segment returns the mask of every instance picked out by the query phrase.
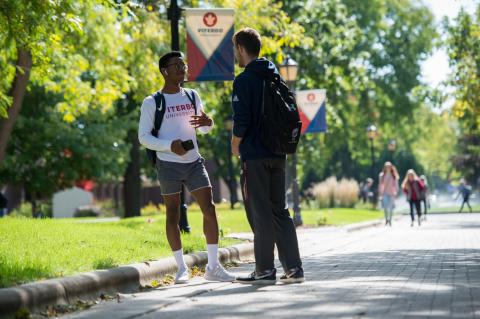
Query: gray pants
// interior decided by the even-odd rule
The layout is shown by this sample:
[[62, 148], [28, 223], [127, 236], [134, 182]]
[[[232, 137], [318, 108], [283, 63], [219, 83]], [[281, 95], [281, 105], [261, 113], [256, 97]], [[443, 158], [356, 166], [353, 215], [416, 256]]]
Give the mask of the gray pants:
[[294, 224], [285, 203], [285, 159], [261, 159], [257, 160], [248, 160], [242, 163], [242, 193], [245, 205], [248, 220], [254, 234], [254, 251], [256, 263], [256, 270], [258, 274], [274, 268], [274, 246], [277, 245], [279, 258], [285, 271], [297, 267], [301, 267], [302, 263], [300, 257], [296, 232]]
[[382, 197], [382, 204], [384, 211], [386, 221], [391, 221], [392, 219], [394, 207], [394, 196], [393, 196], [385, 194]]

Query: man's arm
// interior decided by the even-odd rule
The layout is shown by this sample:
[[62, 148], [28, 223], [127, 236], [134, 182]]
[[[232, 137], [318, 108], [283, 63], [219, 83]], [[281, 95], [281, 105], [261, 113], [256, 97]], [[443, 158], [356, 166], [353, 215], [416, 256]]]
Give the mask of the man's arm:
[[245, 83], [243, 78], [237, 78], [233, 84], [232, 100], [233, 116], [234, 123], [233, 128], [231, 145], [232, 153], [236, 156], [240, 156], [239, 146], [245, 134], [251, 123], [251, 118], [252, 116], [250, 106], [248, 90], [247, 83]]
[[213, 129], [214, 123], [213, 119], [204, 112], [204, 107], [201, 99], [198, 93], [194, 90], [192, 90], [195, 95], [195, 98], [198, 110], [200, 111], [200, 115], [197, 115], [191, 116], [190, 124], [202, 134], [206, 134], [208, 133]]

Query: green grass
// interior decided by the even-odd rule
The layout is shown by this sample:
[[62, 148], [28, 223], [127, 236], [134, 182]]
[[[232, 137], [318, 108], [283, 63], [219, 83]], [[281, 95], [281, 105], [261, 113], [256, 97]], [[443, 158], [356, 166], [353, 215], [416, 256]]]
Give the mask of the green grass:
[[[455, 206], [443, 207], [430, 208], [427, 213], [456, 213], [459, 211], [460, 207], [460, 205]], [[480, 212], [480, 205], [471, 205], [472, 207], [473, 212]], [[465, 204], [462, 212], [465, 213], [469, 213], [469, 208]]]
[[[4, 218], [0, 219], [0, 232], [2, 238], [0, 242], [0, 287], [7, 287], [31, 281], [68, 275], [98, 269], [104, 269], [137, 262], [152, 260], [172, 255], [165, 236], [165, 214], [157, 214], [104, 223], [85, 223], [86, 219], [50, 219]], [[348, 209], [315, 210], [302, 211], [304, 224], [316, 226], [320, 224], [340, 225], [378, 218], [383, 214], [377, 211]], [[188, 217], [192, 230], [192, 234], [182, 235], [183, 247], [186, 253], [205, 250], [205, 241], [202, 230], [202, 216], [197, 207], [191, 206]], [[218, 207], [219, 226], [223, 235], [235, 232], [245, 232], [250, 231], [243, 209], [239, 208], [232, 211], [224, 207]], [[223, 237], [220, 241], [220, 246], [229, 246], [240, 241]]]
[[339, 208], [332, 209], [324, 209], [316, 210], [308, 209], [302, 211], [302, 218], [305, 225], [313, 225], [317, 226], [324, 225], [343, 225], [355, 223], [382, 218], [383, 216], [383, 212], [377, 210], [363, 209]]

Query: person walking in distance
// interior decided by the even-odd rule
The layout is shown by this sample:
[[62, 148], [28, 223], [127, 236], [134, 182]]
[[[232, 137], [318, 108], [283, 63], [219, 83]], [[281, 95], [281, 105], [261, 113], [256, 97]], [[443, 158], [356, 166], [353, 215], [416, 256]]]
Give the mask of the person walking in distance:
[[458, 188], [458, 193], [456, 198], [457, 200], [460, 195], [462, 196], [462, 203], [460, 208], [459, 213], [461, 213], [465, 203], [469, 208], [471, 214], [472, 212], [472, 208], [469, 202], [470, 197], [471, 193], [471, 186], [466, 183], [465, 179], [462, 178], [460, 181], [460, 184]]
[[[196, 91], [182, 88], [187, 69], [182, 53], [174, 51], [163, 55], [159, 61], [159, 69], [165, 80], [165, 85], [161, 90], [145, 98], [141, 107], [138, 136], [140, 143], [148, 149], [156, 151], [155, 158], [158, 179], [161, 187], [161, 191], [166, 207], [166, 233], [168, 241], [178, 266], [178, 271], [175, 278], [175, 283], [187, 283], [189, 279], [189, 271], [184, 259], [182, 246], [178, 224], [179, 220], [180, 193], [183, 183], [189, 189], [200, 207], [203, 214], [203, 228], [207, 244], [208, 262], [205, 273], [205, 279], [215, 281], [234, 281], [235, 277], [226, 271], [218, 261], [218, 244], [219, 232], [215, 207], [212, 197], [212, 189], [207, 171], [204, 166], [204, 161], [199, 152], [196, 137], [196, 130], [204, 134], [209, 132], [213, 126], [213, 120], [206, 114], [200, 97]], [[159, 119], [161, 124], [159, 130], [155, 133]], [[163, 111], [163, 117], [158, 118]]]
[[413, 169], [409, 169], [402, 183], [402, 188], [405, 194], [410, 205], [411, 225], [413, 228], [414, 224], [414, 209], [416, 210], [418, 219], [418, 225], [421, 226], [421, 206], [420, 208], [421, 193], [423, 190], [424, 186], [422, 182], [417, 175]]
[[276, 243], [280, 260], [285, 273], [279, 280], [285, 283], [296, 283], [304, 281], [304, 274], [300, 257], [296, 232], [293, 221], [289, 214], [285, 201], [285, 175], [286, 155], [274, 155], [260, 140], [259, 125], [261, 118], [264, 84], [267, 79], [277, 75], [278, 71], [272, 62], [264, 58], [258, 58], [261, 47], [261, 38], [258, 32], [251, 28], [244, 28], [236, 33], [233, 38], [235, 55], [238, 65], [245, 70], [235, 78], [233, 85], [232, 102], [234, 117], [232, 144], [232, 153], [241, 158], [242, 166], [242, 187], [247, 217], [254, 233], [255, 270], [249, 276], [237, 278], [237, 282], [249, 284], [274, 284], [276, 280], [276, 269], [274, 265], [274, 248]]
[[420, 198], [421, 198], [421, 203], [423, 203], [423, 220], [426, 221], [427, 219], [427, 215], [429, 204], [428, 200], [429, 192], [428, 194], [429, 189], [428, 188], [428, 184], [427, 179], [425, 175], [420, 175], [420, 177], [419, 177], [422, 182], [424, 186], [423, 190], [422, 190]]
[[384, 165], [383, 169], [379, 176], [379, 195], [382, 201], [382, 206], [384, 210], [385, 218], [385, 225], [391, 225], [392, 218], [395, 205], [395, 199], [398, 193], [399, 187], [399, 175], [396, 168], [392, 163], [387, 161]]

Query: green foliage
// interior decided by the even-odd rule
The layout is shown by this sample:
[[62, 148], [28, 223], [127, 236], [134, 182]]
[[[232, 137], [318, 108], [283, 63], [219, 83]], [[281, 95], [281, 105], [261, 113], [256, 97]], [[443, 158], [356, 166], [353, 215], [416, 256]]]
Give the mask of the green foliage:
[[456, 101], [452, 109], [453, 116], [457, 118], [460, 124], [461, 134], [458, 147], [458, 154], [453, 159], [455, 165], [465, 176], [471, 182], [475, 182], [480, 175], [480, 56], [480, 4], [478, 4], [475, 14], [470, 15], [462, 9], [456, 19], [452, 22], [446, 22], [445, 24], [448, 36], [446, 43], [450, 61], [450, 65], [453, 70], [449, 84], [455, 88], [454, 96]]
[[[455, 153], [455, 144], [451, 142], [456, 140], [455, 130], [451, 116], [446, 111], [439, 115], [434, 113], [426, 107], [423, 107], [417, 111], [417, 121], [423, 124], [418, 128], [419, 132], [419, 138], [413, 144], [413, 151], [416, 157], [428, 174], [437, 176], [445, 180], [449, 178], [452, 172], [451, 158]], [[444, 142], [449, 140], [449, 144]]]
[[31, 218], [32, 216], [32, 205], [29, 203], [22, 203], [21, 205], [12, 211], [10, 212], [8, 216], [16, 218]]
[[82, 6], [80, 16], [83, 21], [83, 33], [58, 38], [57, 48], [54, 52], [51, 63], [51, 74], [47, 80], [33, 76], [36, 79], [40, 80], [47, 90], [57, 94], [62, 94], [63, 99], [56, 104], [56, 108], [63, 116], [64, 121], [72, 122], [79, 116], [85, 114], [90, 110], [98, 110], [103, 113], [111, 110], [115, 102], [122, 97], [124, 93], [129, 91], [130, 78], [125, 63], [123, 49], [126, 42], [126, 35], [118, 30], [118, 11], [113, 8], [96, 5], [95, 9], [89, 6]]
[[302, 176], [315, 176], [321, 179], [334, 175], [340, 177], [344, 176], [362, 179], [370, 175], [370, 149], [365, 130], [369, 123], [375, 123], [379, 129], [380, 135], [375, 142], [377, 163], [376, 170], [380, 170], [379, 157], [390, 139], [396, 139], [406, 153], [412, 153], [411, 147], [417, 136], [415, 130], [411, 129], [414, 124], [412, 116], [422, 103], [413, 97], [414, 90], [419, 84], [420, 62], [426, 58], [432, 48], [432, 41], [436, 36], [432, 15], [427, 8], [409, 1], [378, 0], [372, 1], [329, 0], [304, 2], [288, 1], [286, 9], [293, 19], [305, 28], [307, 37], [314, 39], [314, 47], [302, 46], [289, 52], [300, 64], [300, 77], [296, 84], [299, 89], [324, 88], [327, 92], [327, 119], [329, 131], [324, 138], [317, 136], [303, 136], [299, 152], [299, 159], [302, 170]]
[[125, 124], [122, 119], [116, 118], [111, 112], [104, 114], [98, 110], [92, 110], [87, 114], [78, 117], [76, 121], [69, 123], [62, 120], [62, 115], [53, 109], [54, 101], [62, 100], [60, 96], [45, 92], [43, 88], [33, 87], [24, 100], [24, 112], [19, 118], [15, 127], [9, 144], [8, 155], [0, 172], [1, 179], [14, 184], [24, 185], [29, 193], [36, 193], [40, 195], [49, 196], [59, 189], [72, 186], [77, 180], [94, 179], [98, 181], [113, 179], [122, 174], [125, 166], [128, 147], [123, 141], [125, 136]]
[[[30, 1], [14, 0], [11, 1], [1, 1], [0, 6], [0, 45], [3, 49], [0, 53], [0, 64], [2, 71], [2, 78], [0, 82], [0, 116], [6, 116], [6, 110], [12, 102], [8, 92], [11, 87], [15, 69], [12, 63], [15, 59], [18, 51], [23, 50], [31, 53], [34, 66], [43, 77], [48, 73], [52, 55], [59, 46], [60, 35], [69, 35], [82, 32], [82, 22], [77, 15], [82, 4], [89, 4], [94, 1], [85, 0], [80, 2], [75, 0], [55, 1], [34, 0]], [[3, 79], [3, 70], [7, 76]]]

